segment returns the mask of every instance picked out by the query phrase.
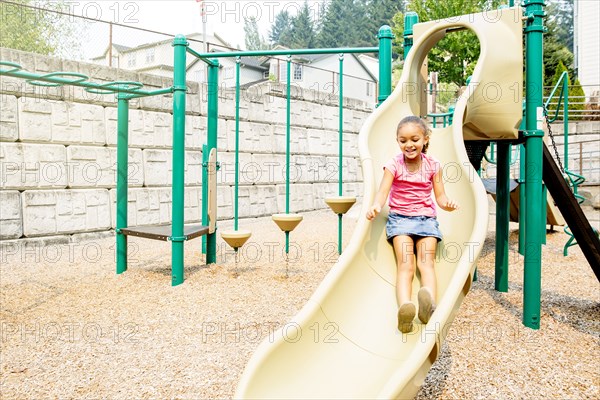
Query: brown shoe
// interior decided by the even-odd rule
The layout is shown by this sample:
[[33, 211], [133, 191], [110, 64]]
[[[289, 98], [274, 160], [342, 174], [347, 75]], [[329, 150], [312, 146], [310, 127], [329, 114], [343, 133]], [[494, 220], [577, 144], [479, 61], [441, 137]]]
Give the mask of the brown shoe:
[[398, 330], [403, 333], [407, 333], [413, 330], [413, 321], [416, 314], [416, 307], [412, 302], [408, 302], [401, 305], [398, 311], [397, 317], [398, 319]]
[[418, 293], [418, 299], [419, 309], [418, 314], [419, 320], [426, 325], [429, 321], [436, 307], [431, 293], [429, 289], [423, 286]]

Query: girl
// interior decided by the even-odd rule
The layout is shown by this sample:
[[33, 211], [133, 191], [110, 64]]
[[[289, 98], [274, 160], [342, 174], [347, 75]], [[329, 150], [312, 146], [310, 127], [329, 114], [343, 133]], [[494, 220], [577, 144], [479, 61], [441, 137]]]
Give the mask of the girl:
[[434, 260], [437, 243], [442, 237], [436, 217], [436, 208], [431, 197], [432, 188], [439, 207], [447, 212], [458, 209], [457, 203], [447, 198], [443, 184], [440, 163], [432, 157], [425, 154], [429, 143], [430, 131], [423, 120], [415, 116], [410, 116], [401, 120], [397, 128], [397, 139], [401, 152], [384, 166], [384, 174], [373, 204], [365, 216], [370, 221], [378, 215], [389, 193], [389, 203], [390, 210], [386, 227], [387, 238], [393, 245], [397, 261], [397, 271], [398, 329], [404, 333], [412, 331], [416, 308], [411, 301], [412, 282], [415, 272], [414, 257], [416, 248], [417, 266], [420, 272], [422, 286], [418, 293], [419, 310], [418, 317], [426, 325], [435, 309], [436, 289], [436, 278], [434, 268]]

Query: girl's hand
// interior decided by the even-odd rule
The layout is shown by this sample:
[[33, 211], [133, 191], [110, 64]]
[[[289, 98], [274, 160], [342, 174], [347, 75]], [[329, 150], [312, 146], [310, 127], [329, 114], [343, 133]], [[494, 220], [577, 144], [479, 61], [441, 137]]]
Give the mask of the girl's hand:
[[449, 211], [450, 212], [459, 209], [459, 206], [456, 201], [455, 201], [451, 199], [447, 199], [447, 200], [444, 206], [445, 211]]
[[381, 211], [381, 207], [378, 205], [373, 205], [366, 214], [366, 216], [367, 220], [371, 220], [375, 218], [380, 212]]

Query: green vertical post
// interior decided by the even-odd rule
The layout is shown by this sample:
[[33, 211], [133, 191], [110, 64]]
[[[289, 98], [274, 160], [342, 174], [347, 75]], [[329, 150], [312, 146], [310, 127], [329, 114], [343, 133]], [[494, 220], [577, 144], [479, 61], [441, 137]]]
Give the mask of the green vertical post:
[[[209, 224], [208, 217], [208, 183], [208, 169], [209, 155], [208, 148], [207, 144], [203, 144], [202, 147], [202, 186], [201, 190], [202, 202], [201, 206], [202, 210], [202, 225], [206, 226]], [[206, 254], [206, 246], [207, 236], [205, 235], [201, 237], [202, 247], [202, 254]]]
[[[287, 74], [286, 81], [287, 85], [286, 102], [286, 214], [289, 214], [290, 209], [289, 205], [290, 201], [290, 162], [291, 140], [291, 55], [288, 55], [287, 60]], [[289, 232], [286, 232], [286, 241], [285, 250], [286, 254], [289, 253]]]
[[539, 233], [543, 236], [541, 236], [541, 243], [545, 245], [546, 243], [546, 238], [547, 230], [546, 232], [547, 220], [547, 189], [546, 185], [542, 182], [542, 203], [541, 207], [542, 213], [542, 231]]
[[[563, 95], [563, 127], [564, 137], [563, 143], [564, 151], [564, 167], [567, 171], [569, 168], [569, 153], [568, 148], [569, 140], [568, 135], [569, 131], [568, 127], [569, 119], [569, 93], [568, 80], [566, 76], [563, 80], [563, 89], [562, 87]], [[575, 194], [577, 194], [577, 186], [574, 186]], [[557, 108], [561, 106], [558, 104]]]
[[543, 123], [543, 35], [545, 30], [543, 21], [545, 0], [524, 0], [526, 24], [525, 30], [526, 42], [526, 121], [525, 142], [527, 166], [525, 190], [528, 204], [533, 205], [526, 210], [526, 245], [524, 259], [524, 291], [523, 324], [533, 329], [540, 329], [541, 269], [541, 251], [542, 211], [540, 205], [542, 201], [542, 195]]
[[405, 26], [403, 34], [404, 44], [404, 59], [406, 59], [411, 48], [413, 44], [413, 26], [419, 22], [419, 18], [416, 12], [410, 11], [405, 14], [404, 21], [404, 26]]
[[238, 223], [239, 191], [239, 118], [240, 96], [240, 68], [241, 58], [236, 56], [236, 80], [235, 115], [235, 176], [234, 199], [234, 230], [237, 231], [238, 229]]
[[127, 236], [121, 233], [121, 229], [128, 227], [128, 130], [129, 108], [129, 102], [126, 95], [118, 94], [118, 117], [117, 140], [117, 173], [116, 228], [116, 245], [117, 261], [116, 270], [117, 274], [121, 274], [127, 270]]
[[188, 43], [185, 37], [178, 34], [173, 41], [174, 53], [173, 112], [173, 147], [172, 156], [173, 160], [172, 179], [172, 231], [170, 239], [172, 244], [172, 287], [181, 284], [184, 280], [184, 210], [185, 168], [185, 106], [187, 88], [186, 83], [186, 50]]
[[496, 211], [496, 244], [495, 267], [495, 290], [502, 292], [508, 292], [508, 266], [509, 244], [510, 195], [510, 164], [509, 159], [510, 147], [510, 143], [499, 141], [497, 145]]
[[[339, 59], [339, 150], [338, 148], [339, 156], [339, 171], [338, 195], [343, 196], [343, 72], [344, 54], [340, 54]], [[342, 254], [342, 233], [343, 227], [342, 218], [343, 218], [342, 214], [338, 214], [338, 254]]]
[[392, 85], [391, 79], [392, 77], [392, 41], [394, 37], [390, 26], [384, 24], [379, 30], [378, 34], [379, 44], [379, 84], [378, 105], [383, 103], [391, 93]]
[[[525, 187], [526, 177], [526, 153], [524, 145], [520, 143], [519, 148], [519, 177], [518, 181], [519, 185], [519, 208], [518, 212], [519, 232], [519, 237], [518, 250], [519, 254], [524, 255], [526, 239], [525, 234], [527, 201], [526, 203], [526, 191]], [[523, 100], [523, 117], [518, 131], [525, 132], [526, 130], [526, 104]]]
[[[217, 148], [218, 113], [218, 85], [219, 63], [217, 59], [212, 59], [208, 67], [208, 73], [207, 88], [208, 94], [207, 127], [207, 143], [206, 147], [208, 156], [212, 150]], [[217, 234], [214, 232], [206, 235], [206, 263], [211, 264], [216, 262], [216, 244]], [[203, 215], [203, 225], [208, 225], [208, 214]], [[212, 166], [207, 163], [205, 168], [217, 168], [217, 165]]]
[[[526, 229], [526, 212], [527, 208], [525, 182], [526, 184], [526, 153], [524, 145], [520, 144], [519, 147], [520, 154], [519, 161], [520, 165], [519, 166], [519, 239], [518, 250], [519, 254], [523, 255], [525, 254], [526, 236], [525, 237]], [[524, 119], [522, 123], [526, 123]], [[525, 128], [523, 124], [523, 131]]]

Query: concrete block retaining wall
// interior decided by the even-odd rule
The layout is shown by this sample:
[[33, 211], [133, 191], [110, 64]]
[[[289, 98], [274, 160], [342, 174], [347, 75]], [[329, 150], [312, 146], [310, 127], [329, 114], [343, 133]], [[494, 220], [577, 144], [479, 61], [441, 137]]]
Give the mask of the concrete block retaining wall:
[[[16, 240], [65, 242], [111, 233], [115, 226], [117, 109], [114, 95], [91, 94], [73, 86], [53, 88], [34, 86], [18, 79], [2, 77], [0, 81], [0, 240], [7, 244]], [[280, 87], [272, 87], [270, 83], [242, 92], [240, 112], [240, 217], [257, 217], [285, 211], [285, 120], [286, 102]], [[128, 213], [130, 225], [169, 224], [171, 219], [172, 127], [172, 96], [159, 96], [130, 101], [129, 142], [129, 190]], [[338, 193], [338, 115], [337, 100], [328, 99], [323, 103], [314, 102], [320, 97], [309, 91], [295, 92], [292, 101], [290, 208], [294, 213], [326, 208], [324, 198]], [[206, 143], [206, 87], [189, 81], [186, 102], [186, 173], [185, 218], [188, 223], [201, 221], [202, 199], [202, 145]], [[93, 82], [124, 80], [142, 82], [147, 89], [170, 87], [170, 79], [0, 48], [0, 59], [18, 63], [27, 71], [39, 73], [69, 71], [87, 74]], [[234, 91], [222, 90], [220, 94], [218, 132], [218, 156], [221, 166], [217, 176], [218, 183], [219, 219], [233, 218], [235, 126]], [[362, 196], [362, 178], [357, 147], [358, 130], [372, 110], [363, 103], [346, 98], [344, 114], [344, 190], [346, 195]]]

